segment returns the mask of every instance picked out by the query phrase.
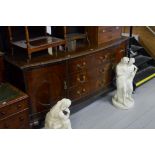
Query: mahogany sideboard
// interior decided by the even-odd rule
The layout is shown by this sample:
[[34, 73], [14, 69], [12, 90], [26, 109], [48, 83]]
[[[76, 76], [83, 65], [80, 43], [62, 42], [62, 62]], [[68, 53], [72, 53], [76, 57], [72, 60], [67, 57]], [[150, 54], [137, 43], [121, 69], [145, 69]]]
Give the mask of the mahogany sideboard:
[[20, 57], [6, 57], [5, 61], [7, 69], [7, 75], [9, 82], [10, 82], [28, 94], [30, 98], [30, 111], [31, 125], [37, 124], [39, 121], [44, 119], [46, 113], [52, 105], [53, 106], [59, 100], [63, 98], [68, 98], [72, 100], [72, 109], [77, 105], [79, 105], [97, 94], [103, 94], [110, 86], [113, 80], [114, 76], [115, 65], [119, 62], [122, 56], [126, 55], [126, 53], [128, 42], [128, 38], [122, 37], [120, 38], [103, 44], [97, 45], [93, 45], [88, 48], [76, 51], [68, 52], [62, 52], [56, 53], [52, 55], [44, 55], [37, 57], [37, 56], [33, 58], [28, 62]]

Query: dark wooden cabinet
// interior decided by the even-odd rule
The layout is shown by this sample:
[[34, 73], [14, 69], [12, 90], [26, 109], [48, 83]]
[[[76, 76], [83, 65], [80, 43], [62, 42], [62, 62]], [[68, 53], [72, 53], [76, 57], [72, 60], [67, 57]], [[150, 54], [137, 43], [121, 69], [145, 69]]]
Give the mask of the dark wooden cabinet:
[[1, 84], [4, 80], [4, 68], [3, 57], [3, 53], [0, 52], [0, 82]]
[[0, 85], [0, 128], [3, 129], [3, 128], [14, 129], [25, 128], [25, 129], [29, 128], [29, 112], [28, 97], [26, 94], [17, 89], [11, 85], [7, 83], [4, 83]]
[[96, 45], [102, 44], [109, 41], [117, 39], [121, 37], [122, 27], [120, 26], [98, 26], [94, 27], [90, 26], [91, 27], [87, 27], [88, 38], [89, 38], [91, 44], [98, 44]]
[[81, 100], [85, 100], [90, 98], [99, 93], [103, 94], [107, 90], [111, 84], [114, 77], [115, 72], [114, 71], [116, 64], [120, 61], [121, 57], [125, 55], [128, 42], [127, 38], [122, 37], [112, 41], [105, 43], [101, 45], [95, 45], [87, 47], [86, 49], [69, 52], [60, 52], [52, 56], [48, 55], [42, 55], [38, 57], [34, 58], [29, 62], [24, 61], [21, 57], [11, 58], [13, 57], [6, 57], [7, 75], [11, 78], [12, 74], [17, 75], [16, 79], [8, 78], [8, 80], [18, 86], [30, 96], [30, 109], [31, 123], [34, 124], [39, 120], [44, 119], [44, 117], [49, 108], [55, 104], [59, 100], [65, 97], [72, 100], [72, 109], [76, 104], [81, 104]]

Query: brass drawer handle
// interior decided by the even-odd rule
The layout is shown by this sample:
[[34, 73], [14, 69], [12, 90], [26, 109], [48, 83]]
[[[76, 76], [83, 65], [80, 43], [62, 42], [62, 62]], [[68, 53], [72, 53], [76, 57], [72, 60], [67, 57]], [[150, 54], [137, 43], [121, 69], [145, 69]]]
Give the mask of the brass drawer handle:
[[121, 48], [120, 53], [122, 53], [126, 50], [122, 49]]
[[86, 66], [86, 62], [83, 62], [82, 65], [78, 64], [77, 63], [77, 68], [82, 69]]
[[109, 54], [108, 54], [104, 56], [106, 57], [104, 58], [108, 59], [112, 56]]
[[86, 91], [85, 87], [84, 89], [83, 87], [82, 92], [85, 93]]
[[85, 62], [82, 63], [84, 67], [86, 64], [86, 62]]
[[81, 95], [81, 93], [78, 89], [77, 94], [80, 95]]
[[100, 63], [101, 63], [105, 61], [105, 56], [101, 56], [99, 57]]
[[79, 76], [77, 79], [78, 82], [83, 83], [86, 81], [86, 76], [84, 74], [82, 77], [82, 80]]
[[19, 104], [18, 103], [17, 108], [21, 108], [22, 106], [23, 105]]
[[104, 60], [105, 58], [105, 56], [100, 56], [100, 58], [99, 56], [100, 60]]

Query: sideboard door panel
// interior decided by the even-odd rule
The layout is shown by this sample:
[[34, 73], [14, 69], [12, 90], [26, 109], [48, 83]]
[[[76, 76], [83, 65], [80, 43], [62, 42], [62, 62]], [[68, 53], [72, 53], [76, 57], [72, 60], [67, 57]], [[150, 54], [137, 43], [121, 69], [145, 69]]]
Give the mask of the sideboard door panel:
[[56, 104], [57, 101], [65, 97], [66, 95], [64, 87], [65, 75], [65, 64], [59, 64], [55, 65], [45, 66], [40, 68], [34, 69], [27, 71], [24, 72], [26, 85], [27, 86], [26, 90], [30, 97], [30, 98], [32, 105], [32, 114], [35, 113], [41, 112], [48, 109], [55, 104]]

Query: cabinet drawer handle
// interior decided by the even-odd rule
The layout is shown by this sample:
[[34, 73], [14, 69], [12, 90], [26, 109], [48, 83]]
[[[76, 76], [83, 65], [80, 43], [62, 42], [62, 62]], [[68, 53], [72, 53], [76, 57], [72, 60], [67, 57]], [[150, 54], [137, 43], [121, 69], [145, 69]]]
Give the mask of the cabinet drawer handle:
[[104, 29], [101, 31], [104, 33], [107, 31]]
[[109, 54], [108, 54], [104, 56], [106, 57], [104, 58], [108, 59], [112, 56]]
[[104, 62], [105, 60], [105, 56], [100, 56], [99, 58], [101, 62]]
[[17, 108], [21, 108], [22, 106], [23, 105], [19, 104], [18, 103]]
[[77, 81], [81, 82], [79, 83], [84, 83], [86, 80], [86, 76], [84, 75], [83, 75], [81, 80], [79, 76], [77, 79]]
[[83, 62], [83, 66], [87, 65], [86, 64], [86, 62]]
[[120, 53], [122, 53], [126, 50], [122, 49], [121, 48]]
[[3, 112], [0, 112], [1, 115], [6, 115], [6, 112], [2, 111]]
[[81, 95], [81, 92], [79, 91], [76, 92], [78, 93], [76, 94]]
[[85, 87], [84, 89], [83, 87], [82, 92], [85, 93], [86, 91]]
[[82, 69], [86, 66], [86, 62], [83, 62], [82, 65], [78, 64], [77, 63], [77, 68]]

